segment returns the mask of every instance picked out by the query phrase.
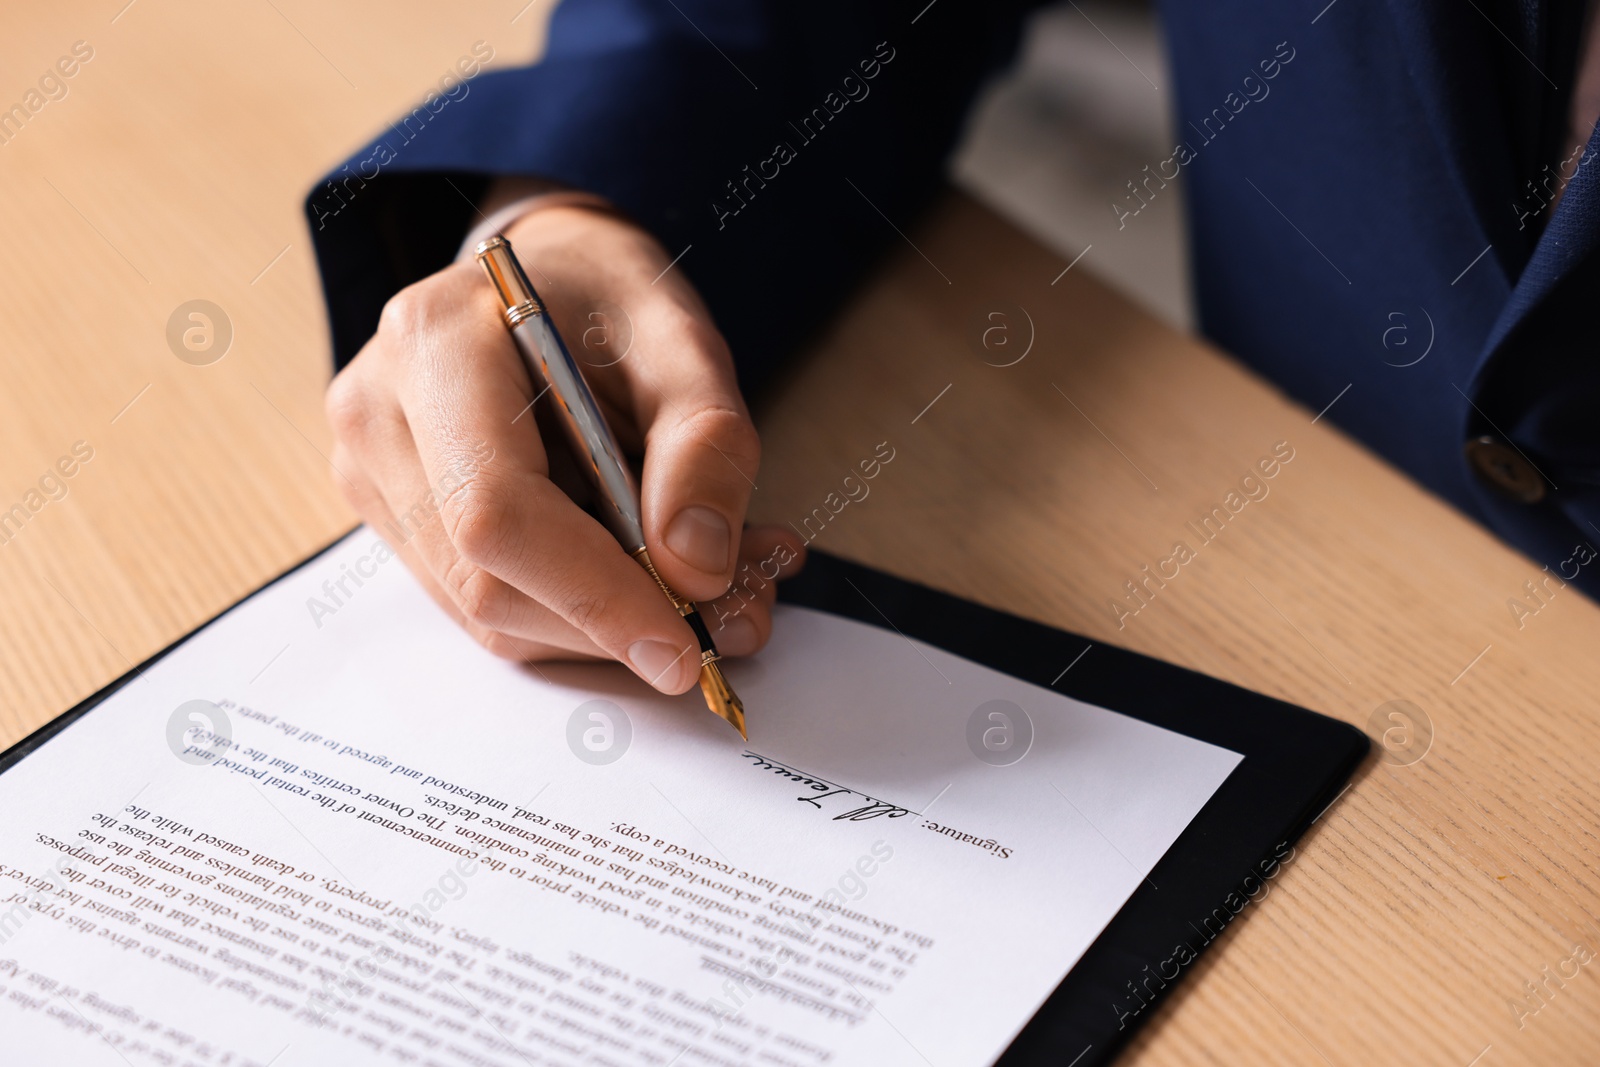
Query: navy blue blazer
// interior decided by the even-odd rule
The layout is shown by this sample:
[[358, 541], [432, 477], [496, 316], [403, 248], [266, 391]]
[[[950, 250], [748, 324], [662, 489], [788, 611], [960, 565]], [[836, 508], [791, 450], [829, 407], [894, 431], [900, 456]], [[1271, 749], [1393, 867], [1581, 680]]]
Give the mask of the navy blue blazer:
[[[1186, 195], [1202, 332], [1306, 405], [1343, 427], [1431, 490], [1594, 597], [1599, 588], [1600, 480], [1600, 352], [1592, 326], [1600, 288], [1600, 137], [1565, 145], [1566, 110], [1576, 70], [1577, 1], [1485, 0], [1475, 9], [1443, 0], [1305, 0], [1264, 6], [1255, 0], [1163, 3], [1178, 102], [1177, 145], [1131, 178], [1109, 210], [1127, 227], [1153, 197]], [[1012, 56], [1029, 3], [1017, 0], [876, 3], [865, 0], [568, 0], [553, 14], [546, 56], [534, 66], [496, 70], [481, 42], [460, 66], [475, 78], [449, 78], [313, 191], [305, 205], [327, 294], [337, 364], [344, 364], [373, 333], [383, 302], [397, 289], [446, 265], [476, 216], [472, 204], [494, 175], [534, 175], [604, 194], [659, 237], [702, 293], [732, 348], [748, 393], [845, 297], [895, 235], [854, 186], [903, 229], [939, 187], [966, 110], [980, 84]], [[1546, 591], [1559, 584], [1529, 568]]]

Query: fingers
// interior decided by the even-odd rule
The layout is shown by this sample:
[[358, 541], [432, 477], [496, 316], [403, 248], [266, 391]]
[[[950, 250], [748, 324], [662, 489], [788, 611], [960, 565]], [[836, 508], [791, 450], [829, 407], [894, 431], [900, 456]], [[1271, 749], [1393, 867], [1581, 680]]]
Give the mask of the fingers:
[[[449, 267], [397, 295], [385, 309], [378, 333], [329, 388], [328, 411], [351, 504], [390, 541], [435, 600], [485, 646], [506, 657], [597, 656], [618, 659], [664, 693], [692, 688], [698, 673], [697, 641], [652, 579], [601, 525], [557, 488], [538, 433], [541, 401], [503, 324], [498, 302], [474, 263]], [[510, 234], [563, 333], [608, 413], [621, 440], [644, 451], [641, 501], [647, 547], [661, 576], [681, 593], [700, 602], [720, 649], [730, 656], [753, 653], [769, 639], [776, 581], [799, 567], [805, 550], [791, 531], [743, 528], [759, 462], [759, 441], [738, 390], [727, 348], [688, 282], [657, 243], [624, 220], [579, 210], [553, 209], [523, 218]]]
[[749, 656], [763, 647], [771, 636], [771, 610], [776, 599], [777, 582], [799, 572], [805, 561], [805, 549], [800, 539], [784, 526], [753, 526], [744, 531], [739, 562], [733, 586], [725, 595], [702, 607], [702, 615], [720, 652], [729, 656]]
[[680, 324], [673, 337], [680, 358], [646, 367], [642, 361], [630, 369], [637, 420], [647, 428], [645, 459], [641, 481], [642, 510], [647, 545], [667, 581], [692, 599], [703, 600], [721, 595], [733, 580], [740, 533], [759, 464], [759, 438], [734, 384], [732, 368], [719, 337], [712, 336], [702, 327]]
[[[360, 429], [345, 427], [336, 442], [333, 462], [338, 470], [350, 472], [345, 494], [359, 514], [396, 551], [435, 602], [482, 645], [503, 658], [522, 660], [604, 655], [588, 638], [543, 606], [486, 572], [463, 576], [458, 552], [445, 534], [437, 513], [439, 501], [460, 481], [475, 475], [476, 467], [452, 470], [436, 488], [429, 485], [398, 403], [390, 396], [363, 402]], [[357, 363], [330, 390], [330, 419], [338, 426], [344, 419], [341, 408], [354, 402], [347, 394], [357, 389], [363, 365]], [[445, 590], [444, 580], [453, 580], [453, 592]]]
[[[433, 479], [443, 478], [453, 465], [485, 448], [494, 458], [442, 499], [439, 509], [443, 529], [460, 558], [444, 579], [445, 588], [460, 592], [467, 615], [485, 623], [514, 606], [497, 588], [494, 578], [538, 602], [582, 634], [602, 652], [629, 665], [646, 681], [666, 692], [679, 693], [693, 685], [698, 671], [693, 634], [657, 589], [653, 580], [628, 556], [605, 529], [549, 481], [547, 465], [532, 426], [523, 415], [530, 392], [502, 328], [492, 341], [464, 351], [459, 333], [429, 329], [426, 320], [411, 329], [423, 340], [412, 349], [415, 364], [397, 392], [424, 471]], [[448, 317], [452, 300], [481, 305], [472, 317], [499, 326], [491, 295], [474, 268], [464, 268], [439, 298]]]
[[[527, 642], [582, 655], [601, 654], [593, 642], [534, 599], [465, 557], [443, 522], [456, 500], [493, 465], [511, 465], [536, 477], [547, 465], [538, 435], [530, 433], [532, 388], [504, 333], [476, 302], [470, 272], [456, 271], [439, 277], [426, 296], [407, 292], [386, 307], [383, 333], [391, 366], [383, 370], [382, 388], [360, 406], [370, 414], [359, 436], [346, 429], [345, 436], [359, 448], [393, 518], [383, 531], [410, 564], [415, 556], [435, 587], [446, 594], [451, 610], [476, 636], [499, 633], [504, 641]], [[496, 444], [474, 431], [470, 413], [438, 379], [458, 370], [478, 376], [509, 403], [522, 404], [512, 421], [524, 431]], [[364, 371], [365, 352], [340, 379]], [[426, 464], [418, 450], [430, 449]], [[342, 383], [336, 380], [330, 406]]]
[[[381, 495], [363, 473], [354, 473], [345, 488], [347, 498], [371, 529], [384, 533], [386, 541], [402, 559], [413, 576], [440, 608], [492, 654], [515, 662], [571, 656], [572, 652], [536, 641], [517, 637], [502, 630], [484, 626], [467, 619], [454, 600], [439, 584], [416, 549], [415, 543], [394, 538], [392, 532], [396, 527], [392, 513]], [[360, 471], [349, 451], [336, 444], [332, 461], [341, 470]]]
[[664, 249], [639, 231], [583, 210], [554, 210], [529, 217], [509, 232], [567, 343], [607, 410], [625, 415], [614, 427], [625, 445], [643, 443], [644, 458], [640, 489], [646, 545], [663, 579], [688, 598], [702, 601], [722, 595], [732, 581], [742, 526], [759, 464], [759, 439], [737, 386], [731, 355], [698, 295]]
[[[544, 454], [526, 412], [532, 392], [476, 268], [451, 268], [390, 302], [381, 331], [385, 344], [374, 364], [398, 406], [399, 421], [381, 414], [383, 402], [359, 398], [362, 376], [330, 392], [330, 415], [364, 457], [403, 537], [412, 538], [428, 572], [468, 624], [549, 646], [618, 659], [663, 692], [679, 693], [693, 685], [698, 669], [693, 634], [645, 573], [598, 524], [548, 481]], [[408, 457], [400, 424], [408, 429], [415, 458]], [[364, 418], [352, 418], [346, 408], [367, 412]]]

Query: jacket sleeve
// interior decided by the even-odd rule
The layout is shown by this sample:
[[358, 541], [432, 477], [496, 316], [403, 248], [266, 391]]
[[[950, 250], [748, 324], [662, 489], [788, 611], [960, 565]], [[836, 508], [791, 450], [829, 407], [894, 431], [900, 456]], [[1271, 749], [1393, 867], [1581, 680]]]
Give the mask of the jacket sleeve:
[[374, 332], [383, 303], [398, 289], [445, 266], [477, 216], [474, 205], [494, 176], [540, 177], [602, 194], [660, 239], [706, 300], [735, 355], [743, 388], [752, 392], [843, 296], [938, 187], [968, 104], [981, 82], [1014, 52], [1024, 2], [812, 0], [567, 0], [553, 14], [545, 56], [532, 66], [492, 71], [493, 50], [480, 41], [413, 111], [397, 119], [314, 189], [305, 205], [328, 305], [336, 367], [342, 367]]

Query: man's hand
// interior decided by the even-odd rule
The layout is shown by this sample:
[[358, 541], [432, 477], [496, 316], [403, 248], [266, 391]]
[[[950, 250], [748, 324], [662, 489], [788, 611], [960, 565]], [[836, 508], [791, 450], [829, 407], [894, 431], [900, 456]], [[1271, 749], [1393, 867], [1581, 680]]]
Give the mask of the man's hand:
[[[647, 573], [552, 480], [552, 461], [534, 421], [548, 422], [549, 396], [538, 397], [504, 324], [498, 300], [476, 263], [458, 263], [398, 293], [385, 307], [377, 333], [332, 383], [326, 397], [339, 485], [362, 518], [385, 536], [437, 602], [494, 654], [520, 660], [598, 657], [618, 659], [662, 692], [679, 693], [693, 686], [700, 667], [694, 636]], [[804, 550], [796, 536], [781, 527], [741, 529], [759, 463], [759, 440], [736, 384], [730, 353], [699, 298], [659, 244], [638, 228], [601, 210], [556, 205], [527, 215], [505, 231], [626, 450], [643, 453], [642, 511], [647, 547], [661, 576], [684, 596], [714, 603], [702, 611], [721, 652], [750, 655], [769, 637], [776, 576], [799, 569]]]

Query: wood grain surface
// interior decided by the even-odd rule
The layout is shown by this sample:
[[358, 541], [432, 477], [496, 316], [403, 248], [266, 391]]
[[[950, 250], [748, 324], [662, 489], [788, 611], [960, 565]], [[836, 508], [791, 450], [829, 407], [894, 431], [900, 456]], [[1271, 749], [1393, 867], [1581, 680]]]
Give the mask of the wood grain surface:
[[[1386, 745], [1301, 844], [1294, 858], [1150, 1017], [1125, 1060], [1137, 1064], [1540, 1064], [1593, 1062], [1600, 1045], [1595, 807], [1600, 608], [1565, 589], [1519, 620], [1506, 605], [1544, 572], [1217, 353], [1163, 327], [1094, 279], [1092, 254], [1062, 277], [1063, 262], [976, 204], [954, 195], [911, 236], [759, 414], [767, 452], [753, 513], [816, 531], [816, 546], [1009, 610], [1206, 672], [1361, 725]], [[348, 528], [353, 519], [331, 482], [320, 396], [328, 374], [327, 333], [300, 200], [311, 183], [483, 41], [503, 67], [537, 54], [547, 3], [323, 5], [297, 0], [235, 4], [121, 0], [105, 5], [30, 5], [10, 12], [0, 43], [0, 108], [11, 106], [81, 40], [94, 54], [1, 150], [0, 512], [22, 503], [28, 518], [0, 547], [0, 743], [12, 742]], [[206, 367], [179, 361], [166, 342], [171, 312], [193, 298], [222, 306], [235, 333], [227, 355]], [[883, 441], [896, 450], [865, 498], [832, 513], [828, 496]], [[76, 445], [90, 460], [39, 486]], [[1216, 507], [1222, 532], [1204, 541], [1195, 526]], [[1264, 479], [1257, 464], [1277, 451], [1293, 456]]]

